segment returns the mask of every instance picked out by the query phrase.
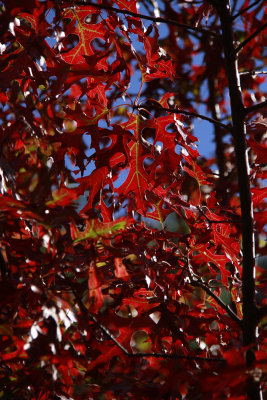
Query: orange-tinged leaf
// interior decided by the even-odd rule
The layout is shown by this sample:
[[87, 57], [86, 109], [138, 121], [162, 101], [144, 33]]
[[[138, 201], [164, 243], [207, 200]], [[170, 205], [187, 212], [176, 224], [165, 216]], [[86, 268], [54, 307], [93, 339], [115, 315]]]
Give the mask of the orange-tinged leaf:
[[61, 206], [65, 206], [70, 204], [75, 200], [77, 200], [78, 196], [77, 190], [73, 189], [64, 187], [60, 187], [60, 188], [53, 192], [52, 194], [53, 200], [47, 202], [46, 204], [51, 207]]
[[102, 237], [110, 237], [114, 235], [119, 231], [125, 228], [127, 224], [132, 221], [125, 218], [120, 218], [113, 221], [104, 223], [96, 219], [86, 220], [84, 229], [81, 231], [77, 228], [75, 224], [72, 224], [71, 229], [71, 234], [74, 244], [84, 240], [91, 239], [98, 239]]
[[119, 278], [126, 280], [128, 279], [129, 275], [124, 264], [123, 263], [122, 259], [119, 257], [115, 257], [114, 261], [115, 267], [115, 275], [118, 279]]

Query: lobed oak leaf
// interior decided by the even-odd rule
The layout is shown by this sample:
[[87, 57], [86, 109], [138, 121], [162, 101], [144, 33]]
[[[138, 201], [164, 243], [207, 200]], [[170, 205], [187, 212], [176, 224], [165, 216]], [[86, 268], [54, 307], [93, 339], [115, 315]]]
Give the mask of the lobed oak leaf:
[[115, 267], [115, 275], [116, 277], [124, 280], [128, 280], [129, 279], [129, 275], [125, 266], [122, 259], [119, 257], [115, 257], [114, 261]]
[[137, 115], [132, 115], [130, 119], [126, 125], [128, 130], [133, 129], [134, 133], [134, 138], [128, 143], [128, 147], [127, 151], [129, 160], [128, 168], [129, 166], [129, 172], [127, 177], [125, 181], [119, 188], [119, 193], [123, 193], [125, 195], [132, 193], [134, 193], [136, 197], [137, 210], [142, 213], [144, 212], [144, 199], [145, 191], [149, 186], [149, 176], [144, 167], [144, 161], [147, 157], [147, 154], [144, 154], [143, 145], [142, 147], [141, 140], [142, 140], [141, 135], [142, 128], [146, 125], [144, 121]]
[[231, 272], [226, 269], [226, 265], [229, 261], [229, 258], [224, 254], [217, 254], [216, 249], [215, 247], [212, 247], [208, 245], [198, 245], [200, 246], [195, 246], [193, 247], [194, 251], [198, 251], [198, 255], [193, 257], [193, 261], [197, 256], [199, 261], [200, 260], [205, 260], [208, 264], [208, 266], [211, 271], [212, 272], [216, 274], [216, 273], [212, 267], [209, 263], [213, 263], [220, 271], [222, 275], [222, 281], [227, 287], [228, 283], [227, 277], [231, 276]]
[[85, 191], [89, 189], [89, 198], [87, 203], [80, 212], [82, 214], [92, 209], [93, 203], [95, 197], [100, 191], [103, 186], [109, 172], [107, 167], [102, 167], [94, 171], [88, 176], [80, 178], [77, 178], [76, 181], [80, 184], [78, 188], [76, 190], [78, 195], [83, 195]]
[[22, 201], [16, 199], [8, 195], [4, 195], [6, 196], [0, 196], [0, 207], [2, 211], [8, 211], [10, 215], [12, 215], [16, 217], [20, 216], [21, 218], [37, 220], [40, 224], [44, 223], [44, 219], [41, 214], [40, 214], [33, 209], [30, 204], [28, 204]]
[[158, 102], [162, 107], [167, 108], [169, 107], [169, 102], [170, 100], [175, 98], [175, 93], [173, 92], [168, 92], [164, 94]]
[[99, 368], [99, 366], [104, 364], [107, 368], [109, 365], [109, 363], [113, 357], [118, 356], [118, 357], [122, 357], [123, 354], [121, 349], [113, 344], [107, 349], [103, 349], [104, 351], [96, 358], [92, 361], [90, 363], [87, 368], [87, 372], [89, 372], [93, 370], [97, 367]]
[[125, 9], [132, 12], [137, 13], [137, 4], [136, 0], [115, 0], [114, 3], [121, 9]]
[[193, 17], [192, 22], [196, 27], [200, 24], [203, 18], [205, 18], [207, 24], [210, 13], [213, 9], [212, 5], [207, 2], [199, 7], [196, 12], [195, 16]]
[[197, 181], [199, 186], [207, 184], [209, 184], [209, 182], [207, 179], [207, 175], [195, 162], [190, 156], [185, 156], [187, 155], [183, 154], [183, 157], [192, 168], [193, 169], [190, 169], [186, 166], [184, 166], [184, 170]]
[[[162, 225], [170, 213], [172, 213], [172, 209], [169, 207], [165, 201], [156, 195], [152, 192], [147, 191], [146, 193], [146, 197], [149, 201], [151, 205], [154, 209], [154, 211], [146, 212], [146, 217], [155, 220], [158, 220]], [[153, 201], [151, 198], [151, 194], [153, 194]]]
[[243, 365], [245, 368], [245, 362], [244, 351], [245, 350], [241, 349], [242, 350], [234, 348], [223, 352], [223, 356], [227, 361], [229, 365], [242, 367]]
[[106, 27], [103, 21], [99, 23], [95, 24], [89, 23], [86, 21], [90, 21], [91, 15], [100, 13], [100, 10], [93, 7], [75, 7], [75, 9], [69, 8], [62, 12], [62, 19], [70, 19], [70, 23], [67, 25], [65, 33], [66, 37], [62, 42], [63, 46], [67, 46], [68, 40], [70, 35], [76, 35], [78, 38], [78, 44], [74, 45], [74, 49], [63, 51], [61, 53], [62, 58], [69, 64], [84, 64], [84, 54], [89, 56], [94, 53], [94, 49], [91, 42], [96, 38], [100, 39], [105, 40], [107, 33]]
[[254, 212], [254, 217], [256, 224], [257, 222], [258, 229], [262, 231], [266, 225], [267, 223], [267, 210], [263, 210], [265, 211]]
[[52, 207], [63, 206], [63, 207], [68, 205], [78, 198], [78, 194], [75, 189], [73, 189], [65, 187], [60, 187], [60, 188], [54, 191], [53, 190], [52, 197], [54, 199], [47, 202], [46, 203], [47, 206]]
[[216, 246], [222, 246], [224, 250], [226, 255], [228, 256], [238, 269], [239, 269], [239, 265], [237, 259], [239, 255], [240, 251], [240, 245], [238, 241], [233, 239], [229, 235], [225, 235], [221, 233], [215, 228], [213, 230], [214, 241]]
[[98, 278], [96, 270], [96, 266], [94, 262], [92, 262], [88, 270], [88, 282], [89, 294], [90, 308], [89, 308], [91, 312], [98, 313], [99, 309], [102, 307], [104, 300], [104, 296], [102, 292], [102, 283]]
[[103, 237], [109, 237], [115, 235], [119, 231], [124, 229], [131, 221], [124, 218], [119, 218], [114, 221], [106, 222], [102, 222], [97, 219], [85, 220], [85, 227], [81, 232], [74, 223], [71, 226], [71, 236], [74, 243], [77, 243], [84, 240], [91, 239], [97, 239]]
[[253, 206], [256, 207], [258, 206], [266, 200], [267, 196], [267, 187], [263, 188], [252, 188], [251, 191], [253, 194], [252, 196]]
[[2, 357], [3, 361], [8, 362], [9, 362], [13, 359], [15, 359], [18, 357], [20, 357], [22, 359], [27, 359], [28, 357], [28, 356], [24, 349], [24, 341], [17, 338], [13, 337], [14, 341], [14, 347], [16, 347], [16, 350], [12, 351], [2, 354]]
[[201, 201], [201, 186], [204, 185], [209, 184], [209, 180], [207, 180], [207, 175], [196, 163], [192, 158], [191, 156], [186, 156], [188, 155], [183, 154], [183, 157], [186, 162], [190, 165], [192, 169], [188, 168], [186, 165], [183, 167], [184, 171], [188, 173], [190, 176], [196, 180], [198, 187], [196, 196], [192, 196], [192, 200], [194, 205], [199, 205]]
[[259, 143], [256, 141], [252, 139], [248, 141], [249, 146], [253, 149], [253, 151], [257, 156], [255, 162], [255, 164], [262, 164], [267, 163], [267, 144], [263, 143]]

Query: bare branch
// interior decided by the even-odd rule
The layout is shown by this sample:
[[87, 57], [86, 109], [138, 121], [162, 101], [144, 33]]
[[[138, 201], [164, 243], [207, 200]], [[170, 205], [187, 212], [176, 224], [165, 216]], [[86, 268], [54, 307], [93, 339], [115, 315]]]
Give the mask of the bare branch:
[[156, 23], [163, 23], [176, 26], [187, 30], [191, 30], [195, 32], [199, 32], [210, 35], [211, 36], [215, 36], [215, 37], [219, 36], [217, 33], [204, 28], [192, 26], [173, 20], [160, 17], [155, 17], [141, 14], [133, 12], [126, 10], [120, 10], [120, 9], [102, 4], [97, 4], [83, 0], [85, 1], [80, 0], [76, 0], [74, 4], [81, 5], [85, 5], [83, 6], [89, 5], [99, 9], [102, 9], [115, 12], [119, 14], [129, 15], [130, 16], [140, 18], [147, 20], [149, 20]]
[[242, 42], [235, 48], [232, 54], [235, 55], [236, 55], [252, 40], [262, 31], [267, 27], [267, 22], [265, 23], [250, 35]]
[[257, 0], [255, 1], [251, 4], [245, 8], [240, 10], [239, 12], [232, 16], [232, 20], [234, 20], [240, 16], [251, 8], [253, 7], [262, 1], [263, 0]]
[[215, 124], [229, 131], [231, 131], [231, 126], [228, 126], [224, 124], [219, 121], [209, 117], [204, 116], [204, 115], [193, 112], [191, 112], [184, 110], [168, 108], [156, 106], [148, 105], [146, 104], [145, 106], [141, 105], [135, 106], [132, 108], [137, 109], [146, 109], [144, 108], [151, 109], [156, 109], [166, 111], [175, 114], [180, 114], [190, 116], [204, 120], [205, 120], [213, 124]]
[[267, 100], [266, 100], [262, 102], [251, 106], [246, 108], [245, 109], [245, 114], [250, 114], [248, 113], [254, 112], [267, 106]]

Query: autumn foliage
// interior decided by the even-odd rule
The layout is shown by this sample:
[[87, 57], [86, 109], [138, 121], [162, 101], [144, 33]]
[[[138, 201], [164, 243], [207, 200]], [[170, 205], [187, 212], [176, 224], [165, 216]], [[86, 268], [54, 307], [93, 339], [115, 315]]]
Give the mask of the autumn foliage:
[[[1, 273], [0, 290], [0, 399], [136, 399], [241, 400], [263, 396], [266, 379], [266, 274], [265, 241], [267, 220], [266, 199], [267, 125], [265, 76], [266, 42], [265, 1], [232, 0], [230, 10], [227, 0], [195, 1], [166, 1], [100, 0], [94, 2], [69, 0], [1, 0], [0, 5], [0, 158], [1, 183], [0, 206]], [[200, 132], [205, 143], [213, 143], [214, 153], [199, 154]]]

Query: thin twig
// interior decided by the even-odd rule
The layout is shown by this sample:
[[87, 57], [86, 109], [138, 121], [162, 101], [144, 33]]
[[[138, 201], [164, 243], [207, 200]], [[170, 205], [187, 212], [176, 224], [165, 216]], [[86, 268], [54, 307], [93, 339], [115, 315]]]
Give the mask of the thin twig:
[[221, 358], [212, 358], [197, 356], [192, 356], [180, 355], [173, 353], [133, 353], [129, 352], [124, 346], [120, 344], [109, 330], [100, 323], [94, 315], [87, 311], [87, 316], [116, 344], [116, 346], [120, 348], [124, 354], [130, 357], [140, 357], [138, 358], [149, 357], [169, 359], [180, 359], [202, 361], [221, 362], [225, 362], [225, 360]]
[[237, 55], [248, 43], [252, 40], [262, 31], [267, 27], [267, 22], [265, 23], [250, 35], [235, 48], [233, 52], [233, 55]]
[[178, 355], [174, 353], [128, 353], [127, 355], [131, 357], [153, 357], [157, 358], [176, 359], [183, 359], [196, 361], [215, 362], [226, 362], [226, 360], [222, 358], [212, 358], [197, 356], [188, 356]]
[[267, 74], [267, 71], [257, 71], [251, 70], [253, 71], [247, 71], [241, 72], [239, 73], [240, 77], [242, 75], [249, 75], [254, 76]]
[[129, 11], [124, 9], [125, 10], [121, 10], [119, 9], [114, 7], [101, 4], [96, 4], [85, 0], [83, 1], [75, 0], [75, 4], [79, 5], [83, 5], [85, 6], [87, 5], [92, 6], [99, 9], [102, 9], [115, 12], [119, 14], [123, 14], [128, 15], [134, 17], [140, 18], [154, 22], [159, 23], [164, 23], [169, 25], [173, 25], [179, 27], [189, 30], [190, 30], [203, 33], [208, 35], [217, 37], [219, 36], [217, 33], [203, 28], [191, 26], [174, 20], [162, 18], [163, 17], [155, 17], [142, 14]]
[[240, 11], [231, 17], [232, 19], [233, 20], [234, 20], [240, 16], [251, 8], [253, 7], [262, 1], [263, 0], [256, 0], [256, 1], [245, 8], [240, 10]]
[[149, 105], [146, 104], [145, 106], [141, 105], [134, 106], [133, 108], [136, 109], [143, 109], [147, 108], [161, 110], [176, 114], [180, 114], [202, 119], [207, 121], [213, 124], [216, 124], [221, 127], [229, 131], [231, 131], [231, 126], [228, 126], [214, 119], [195, 112], [190, 112], [185, 110], [175, 109]]
[[89, 312], [89, 311], [85, 306], [81, 300], [79, 295], [78, 295], [76, 291], [70, 283], [71, 282], [67, 282], [71, 285], [73, 294], [74, 294], [76, 300], [82, 313], [85, 317], [90, 319], [93, 322], [116, 344], [116, 346], [120, 348], [124, 354], [128, 355], [128, 351], [120, 344], [109, 330], [101, 324], [93, 314]]
[[198, 356], [180, 355], [173, 353], [155, 353], [157, 352], [149, 353], [132, 353], [127, 350], [122, 344], [120, 344], [111, 332], [97, 320], [96, 316], [89, 312], [89, 311], [85, 306], [73, 286], [68, 279], [68, 283], [71, 285], [74, 296], [76, 300], [83, 315], [88, 318], [93, 322], [106, 334], [123, 353], [129, 357], [139, 358], [150, 357], [168, 359], [175, 359], [199, 361], [212, 362], [225, 362], [226, 360], [222, 358], [211, 358]]
[[242, 320], [234, 313], [232, 309], [221, 300], [215, 293], [198, 278], [197, 280], [192, 280], [191, 283], [192, 285], [196, 285], [201, 287], [207, 293], [212, 297], [213, 297], [216, 302], [223, 308], [234, 321], [238, 323], [239, 326], [242, 326]]
[[238, 0], [233, 0], [232, 10], [232, 14], [234, 14], [237, 6]]
[[246, 115], [252, 112], [256, 111], [265, 107], [266, 105], [267, 107], [267, 100], [266, 100], [262, 102], [251, 106], [246, 108], [245, 109], [245, 113]]

